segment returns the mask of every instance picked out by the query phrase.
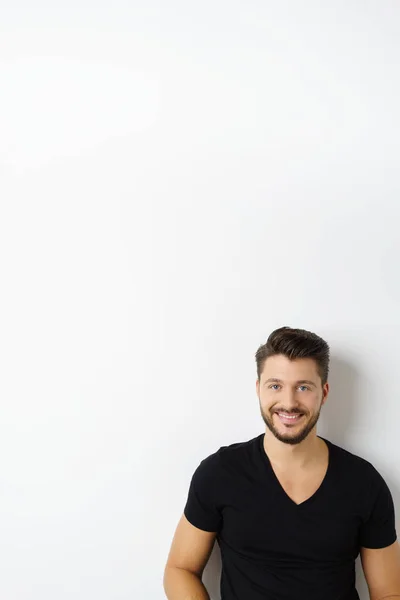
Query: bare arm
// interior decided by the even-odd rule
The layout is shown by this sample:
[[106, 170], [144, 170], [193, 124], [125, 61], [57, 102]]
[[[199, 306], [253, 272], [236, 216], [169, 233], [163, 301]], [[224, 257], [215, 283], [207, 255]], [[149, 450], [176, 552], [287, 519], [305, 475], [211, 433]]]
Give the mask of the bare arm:
[[400, 600], [400, 547], [397, 541], [395, 543], [385, 548], [377, 549], [361, 548], [361, 560], [365, 576], [368, 586], [371, 600]]
[[164, 573], [163, 585], [168, 600], [209, 600], [209, 595], [201, 580], [203, 572], [212, 551], [215, 542], [216, 532], [207, 532], [195, 527], [182, 515], [175, 532]]

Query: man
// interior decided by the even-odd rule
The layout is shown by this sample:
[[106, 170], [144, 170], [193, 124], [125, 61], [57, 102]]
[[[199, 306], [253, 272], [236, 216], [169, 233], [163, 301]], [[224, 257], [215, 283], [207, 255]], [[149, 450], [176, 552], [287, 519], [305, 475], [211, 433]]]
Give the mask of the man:
[[355, 560], [360, 552], [371, 600], [400, 600], [400, 547], [397, 540], [393, 500], [387, 484], [372, 464], [317, 435], [316, 428], [321, 409], [328, 396], [329, 346], [322, 338], [308, 331], [284, 327], [274, 331], [256, 353], [257, 373], [256, 389], [266, 432], [251, 440], [222, 447], [200, 463], [193, 475], [184, 512], [175, 533], [164, 574], [164, 589], [169, 600], [209, 600], [201, 578], [216, 538], [220, 546], [222, 561], [221, 600], [360, 600], [355, 587]]

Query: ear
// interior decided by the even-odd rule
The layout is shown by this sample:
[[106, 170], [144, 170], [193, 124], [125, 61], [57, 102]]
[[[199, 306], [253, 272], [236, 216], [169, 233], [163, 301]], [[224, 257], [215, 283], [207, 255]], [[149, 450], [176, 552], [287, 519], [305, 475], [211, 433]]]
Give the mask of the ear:
[[256, 381], [256, 390], [257, 396], [259, 396], [260, 388], [260, 383], [258, 378]]
[[327, 399], [329, 392], [330, 386], [329, 388], [329, 383], [325, 383], [323, 387], [323, 394], [322, 405], [324, 405], [327, 400]]

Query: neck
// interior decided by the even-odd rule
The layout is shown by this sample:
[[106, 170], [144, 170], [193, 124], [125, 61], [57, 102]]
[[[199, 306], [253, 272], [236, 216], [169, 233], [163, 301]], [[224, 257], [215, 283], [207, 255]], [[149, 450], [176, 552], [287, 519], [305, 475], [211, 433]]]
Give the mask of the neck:
[[327, 448], [325, 442], [317, 436], [316, 429], [312, 430], [305, 440], [298, 444], [292, 445], [279, 441], [266, 427], [266, 432], [264, 438], [264, 448], [270, 461], [274, 464], [282, 468], [290, 468], [294, 465], [297, 467], [303, 467], [318, 461], [327, 454]]

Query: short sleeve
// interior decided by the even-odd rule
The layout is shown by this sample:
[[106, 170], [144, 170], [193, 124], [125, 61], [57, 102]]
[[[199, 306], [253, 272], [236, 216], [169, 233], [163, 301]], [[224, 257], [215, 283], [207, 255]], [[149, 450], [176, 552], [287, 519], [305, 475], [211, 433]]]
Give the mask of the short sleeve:
[[377, 482], [376, 489], [368, 516], [361, 526], [360, 537], [360, 547], [375, 549], [387, 547], [395, 542], [397, 537], [395, 522], [395, 512], [393, 499], [388, 486], [382, 476], [375, 470]]
[[214, 532], [218, 532], [221, 526], [222, 519], [220, 510], [218, 506], [218, 473], [217, 469], [218, 463], [218, 456], [212, 455], [202, 461], [195, 471], [191, 479], [187, 500], [184, 510], [184, 514], [189, 522], [196, 527], [205, 531]]

